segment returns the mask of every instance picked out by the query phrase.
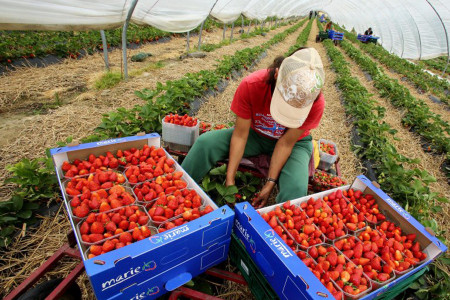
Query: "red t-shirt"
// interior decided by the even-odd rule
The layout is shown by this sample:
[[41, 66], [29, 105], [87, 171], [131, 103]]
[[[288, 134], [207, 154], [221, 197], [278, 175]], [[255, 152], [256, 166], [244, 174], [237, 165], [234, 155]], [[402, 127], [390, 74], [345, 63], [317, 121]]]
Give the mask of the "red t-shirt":
[[[267, 84], [268, 72], [267, 68], [255, 72], [244, 78], [235, 93], [231, 106], [231, 110], [238, 116], [244, 119], [251, 119], [251, 128], [263, 135], [275, 139], [279, 139], [286, 129], [283, 125], [279, 124], [272, 118], [270, 113], [271, 93], [271, 86]], [[315, 101], [307, 118], [304, 123], [299, 129], [305, 130], [299, 140], [310, 134], [310, 130], [318, 127], [324, 111], [325, 101], [322, 93], [320, 93], [317, 100]]]

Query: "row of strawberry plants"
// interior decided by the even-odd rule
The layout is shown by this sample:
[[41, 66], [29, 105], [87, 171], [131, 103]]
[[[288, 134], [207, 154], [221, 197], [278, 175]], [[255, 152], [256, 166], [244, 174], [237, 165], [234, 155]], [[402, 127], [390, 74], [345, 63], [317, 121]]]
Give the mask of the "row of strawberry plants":
[[361, 84], [357, 78], [351, 76], [351, 72], [342, 54], [328, 40], [325, 44], [328, 55], [331, 59], [333, 68], [337, 74], [336, 82], [342, 93], [346, 113], [355, 119], [354, 123], [362, 145], [355, 145], [355, 152], [364, 160], [370, 160], [376, 173], [378, 181], [382, 186], [383, 190], [387, 192], [404, 206], [410, 213], [421, 221], [432, 226], [434, 230], [438, 231], [435, 221], [430, 223], [430, 202], [432, 211], [437, 212], [443, 209], [436, 203], [449, 201], [447, 199], [440, 197], [435, 193], [431, 192], [428, 185], [437, 180], [427, 172], [418, 168], [410, 169], [404, 168], [404, 164], [417, 162], [398, 153], [395, 147], [389, 140], [390, 134], [395, 138], [396, 131], [383, 121], [386, 109], [377, 105], [368, 92]]
[[394, 106], [407, 110], [402, 119], [403, 124], [409, 126], [418, 134], [432, 144], [434, 149], [439, 152], [450, 153], [450, 141], [447, 134], [450, 134], [450, 127], [448, 123], [441, 119], [440, 115], [431, 112], [429, 108], [425, 102], [412, 96], [407, 88], [398, 83], [398, 81], [387, 76], [377, 65], [377, 64], [350, 43], [343, 40], [342, 47], [350, 57], [354, 60], [366, 71], [371, 75], [374, 81], [374, 85], [379, 91], [382, 96], [388, 98]]
[[[76, 58], [80, 56], [82, 51], [92, 55], [95, 51], [101, 51], [103, 48], [101, 37], [98, 31], [91, 30], [88, 31], [0, 31], [0, 37], [2, 37], [0, 44], [0, 63], [9, 64], [15, 59], [40, 57], [51, 54], [61, 57], [67, 57]], [[163, 31], [151, 26], [142, 26], [130, 24], [127, 34], [127, 43], [141, 44], [158, 40], [163, 37], [174, 36], [180, 35]], [[104, 31], [108, 42], [108, 48], [113, 47], [118, 47], [121, 43], [121, 38], [122, 28]], [[210, 31], [213, 27], [222, 28], [223, 24], [208, 18], [202, 28], [206, 31]], [[247, 37], [256, 35], [268, 30], [267, 28], [255, 27], [251, 33], [245, 35]], [[252, 20], [245, 18], [244, 25], [248, 25]], [[200, 26], [195, 29], [191, 32], [199, 32]], [[211, 48], [211, 45], [205, 45], [205, 49]]]
[[439, 97], [442, 102], [449, 104], [450, 94], [446, 94], [450, 89], [450, 85], [447, 80], [441, 79], [437, 76], [425, 72], [421, 66], [412, 63], [406, 60], [388, 52], [387, 50], [372, 43], [364, 44], [358, 42], [356, 36], [346, 31], [345, 37], [355, 43], [359, 43], [360, 47], [375, 58], [380, 62], [396, 72], [406, 76], [416, 87], [425, 92], [430, 92]]
[[[78, 58], [83, 50], [88, 54], [103, 50], [102, 40], [99, 31], [91, 30], [88, 31], [0, 31], [0, 63], [9, 64], [15, 59], [41, 57], [51, 54], [62, 57]], [[140, 44], [159, 40], [160, 38], [180, 35], [163, 31], [151, 26], [142, 26], [130, 24], [127, 33], [127, 43]], [[108, 48], [120, 46], [121, 40], [122, 28], [105, 30], [105, 33], [108, 44]], [[222, 28], [221, 24], [213, 20], [208, 18], [205, 23], [203, 29], [209, 31], [214, 27]], [[200, 27], [198, 27], [192, 32], [198, 32]]]
[[[432, 228], [435, 232], [442, 233], [436, 221], [432, 219], [429, 212], [439, 212], [443, 210], [437, 203], [438, 201], [447, 202], [447, 199], [438, 197], [436, 193], [431, 193], [428, 184], [436, 180], [425, 171], [417, 169], [405, 169], [403, 164], [415, 161], [399, 154], [386, 136], [396, 133], [382, 119], [384, 115], [385, 109], [376, 105], [368, 92], [360, 83], [357, 78], [351, 76], [351, 72], [342, 54], [333, 45], [331, 41], [327, 40], [324, 45], [332, 62], [332, 66], [337, 75], [336, 82], [341, 91], [344, 102], [344, 106], [347, 114], [353, 117], [355, 126], [362, 145], [354, 145], [355, 151], [363, 161], [368, 159], [372, 162], [383, 190], [389, 194], [424, 225]], [[418, 283], [414, 283], [414, 287], [420, 287], [420, 291], [427, 291], [422, 296], [427, 294], [444, 295], [449, 289], [449, 276], [442, 264], [448, 264], [448, 259], [440, 258], [434, 265], [431, 272], [426, 274], [427, 284], [422, 277]]]
[[445, 69], [445, 72], [446, 76], [450, 76], [450, 69], [447, 65], [447, 57], [443, 56], [432, 59], [424, 60], [419, 61], [418, 64], [422, 69], [431, 68], [437, 71], [441, 71], [440, 72], [439, 74], [440, 76]]
[[[231, 71], [241, 69], [246, 64], [251, 64], [257, 57], [261, 53], [270, 46], [284, 39], [287, 35], [292, 33], [304, 24], [305, 20], [274, 36], [270, 41], [251, 49], [245, 49], [236, 53], [234, 57], [227, 57], [220, 63], [230, 66], [227, 72], [225, 67], [219, 72], [203, 71], [193, 74], [186, 74], [183, 79], [176, 81], [168, 81], [165, 85], [158, 83], [155, 91], [143, 90], [141, 96], [149, 99], [147, 105], [137, 106], [131, 110], [120, 108], [116, 111], [105, 115], [102, 123], [97, 130], [96, 134], [83, 139], [82, 142], [96, 141], [112, 137], [130, 135], [141, 131], [152, 132], [161, 132], [161, 118], [169, 112], [186, 112], [190, 101], [195, 97], [201, 96], [206, 90], [216, 87], [219, 79], [229, 75]], [[31, 160], [25, 159], [7, 169], [11, 172], [10, 178], [5, 182], [16, 184], [11, 200], [0, 202], [0, 247], [8, 245], [17, 228], [24, 223], [35, 223], [34, 211], [45, 203], [50, 202], [58, 197], [59, 192], [53, 167], [52, 161], [47, 152], [47, 157]], [[57, 143], [59, 147], [71, 142], [70, 136], [65, 142]], [[156, 96], [163, 93], [154, 103], [152, 93]], [[242, 61], [240, 65], [236, 62]]]
[[136, 91], [136, 95], [148, 102], [143, 105], [137, 105], [133, 108], [129, 110], [121, 108], [104, 116], [101, 123], [97, 129], [98, 133], [109, 137], [133, 135], [141, 131], [150, 132], [161, 132], [161, 121], [162, 117], [170, 112], [176, 112], [180, 114], [184, 114], [189, 112], [191, 102], [200, 97], [208, 90], [215, 89], [221, 79], [229, 78], [233, 71], [237, 71], [247, 67], [254, 62], [259, 55], [272, 45], [281, 41], [304, 24], [305, 20], [276, 35], [273, 38], [259, 46], [248, 48], [238, 51], [232, 56], [225, 56], [218, 64], [215, 70], [208, 71], [204, 70], [196, 73], [189, 73], [179, 80], [172, 81], [168, 81], [164, 84], [159, 81], [155, 89], [144, 89], [140, 91]]
[[312, 20], [311, 20], [300, 34], [297, 39], [295, 44], [291, 46], [287, 52], [283, 55], [287, 56], [289, 55], [299, 48], [305, 46], [310, 34], [313, 23]]

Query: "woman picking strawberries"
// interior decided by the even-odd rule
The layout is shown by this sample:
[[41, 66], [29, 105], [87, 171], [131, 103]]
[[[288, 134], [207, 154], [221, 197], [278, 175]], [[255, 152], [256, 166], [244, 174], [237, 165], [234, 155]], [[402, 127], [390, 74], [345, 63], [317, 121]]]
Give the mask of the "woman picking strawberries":
[[244, 78], [238, 87], [231, 105], [231, 109], [236, 115], [235, 127], [230, 129], [209, 132], [200, 136], [191, 149], [181, 165], [196, 181], [200, 181], [219, 160], [229, 158], [226, 180], [226, 186], [235, 185], [235, 176], [242, 157], [248, 157], [263, 154], [271, 155], [268, 177], [257, 198], [253, 201], [252, 205], [259, 208], [265, 205], [275, 185], [279, 183], [280, 191], [276, 199], [278, 203], [307, 195], [308, 175], [308, 167], [312, 152], [312, 139], [310, 135], [310, 130], [318, 126], [323, 113], [325, 102], [321, 89], [324, 83], [325, 75], [320, 56], [314, 48], [301, 48], [287, 58], [277, 57], [269, 68], [257, 71]]

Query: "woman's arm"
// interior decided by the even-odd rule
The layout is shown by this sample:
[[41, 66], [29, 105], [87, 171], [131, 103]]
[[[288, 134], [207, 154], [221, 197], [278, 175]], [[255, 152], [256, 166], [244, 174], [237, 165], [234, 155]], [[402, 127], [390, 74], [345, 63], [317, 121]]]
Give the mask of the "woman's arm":
[[[302, 134], [303, 134], [304, 130], [295, 128], [289, 128], [281, 138], [277, 142], [273, 153], [271, 159], [269, 170], [268, 177], [274, 179], [278, 179], [280, 173], [285, 164], [289, 157], [295, 144]], [[259, 204], [258, 208], [264, 207], [272, 190], [275, 185], [275, 183], [271, 181], [267, 181], [261, 190], [257, 198], [253, 201], [252, 205], [255, 206]]]
[[229, 156], [229, 161], [227, 169], [226, 182], [226, 186], [235, 185], [235, 176], [240, 162], [243, 156], [249, 133], [251, 123], [251, 119], [245, 119], [237, 116], [234, 130], [231, 138]]

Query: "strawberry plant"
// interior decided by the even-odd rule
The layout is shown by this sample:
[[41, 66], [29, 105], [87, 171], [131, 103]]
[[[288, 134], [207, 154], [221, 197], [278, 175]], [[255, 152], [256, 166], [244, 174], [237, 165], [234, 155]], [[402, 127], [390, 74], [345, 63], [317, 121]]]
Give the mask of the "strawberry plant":
[[[416, 169], [410, 170], [404, 168], [403, 163], [414, 162], [405, 157], [398, 155], [395, 149], [389, 142], [383, 143], [377, 143], [384, 139], [383, 134], [394, 134], [383, 122], [378, 120], [383, 114], [383, 110], [377, 109], [365, 88], [361, 86], [358, 80], [352, 77], [347, 63], [340, 52], [331, 43], [325, 40], [324, 45], [332, 62], [332, 66], [337, 74], [336, 82], [342, 93], [346, 113], [354, 118], [354, 125], [358, 127], [357, 133], [363, 143], [354, 145], [355, 151], [362, 159], [369, 159], [375, 164], [378, 181], [381, 185], [383, 190], [388, 193], [401, 204], [425, 226], [429, 226], [438, 233], [438, 237], [442, 239], [437, 222], [429, 216], [430, 206], [432, 211], [438, 211], [442, 209], [436, 202], [446, 202], [449, 200], [440, 197], [435, 193], [431, 192], [428, 185], [435, 180], [428, 172]], [[433, 263], [431, 271], [419, 280], [421, 284], [413, 284], [413, 289], [417, 290], [416, 294], [424, 299], [432, 295], [448, 295], [449, 286], [448, 279], [448, 258], [443, 257]], [[373, 148], [373, 140], [377, 141], [376, 149], [368, 150]], [[362, 124], [365, 128], [359, 128]], [[377, 126], [381, 128], [376, 130]]]
[[201, 185], [202, 187], [215, 202], [220, 206], [226, 204], [232, 204], [243, 201], [249, 201], [259, 189], [261, 185], [261, 179], [252, 175], [251, 173], [238, 171], [235, 179], [236, 181], [234, 186], [225, 186], [226, 178], [226, 163], [221, 166], [213, 169], [203, 178]]
[[56, 178], [53, 169], [52, 159], [47, 157], [30, 160], [25, 159], [12, 166], [8, 166], [7, 169], [12, 174], [9, 178], [5, 180], [5, 184], [14, 183], [16, 187], [9, 201], [0, 201], [0, 247], [7, 246], [11, 241], [11, 237], [18, 227], [22, 227], [23, 223], [31, 224], [37, 221], [33, 217], [33, 211], [48, 204], [48, 202], [58, 197]]

